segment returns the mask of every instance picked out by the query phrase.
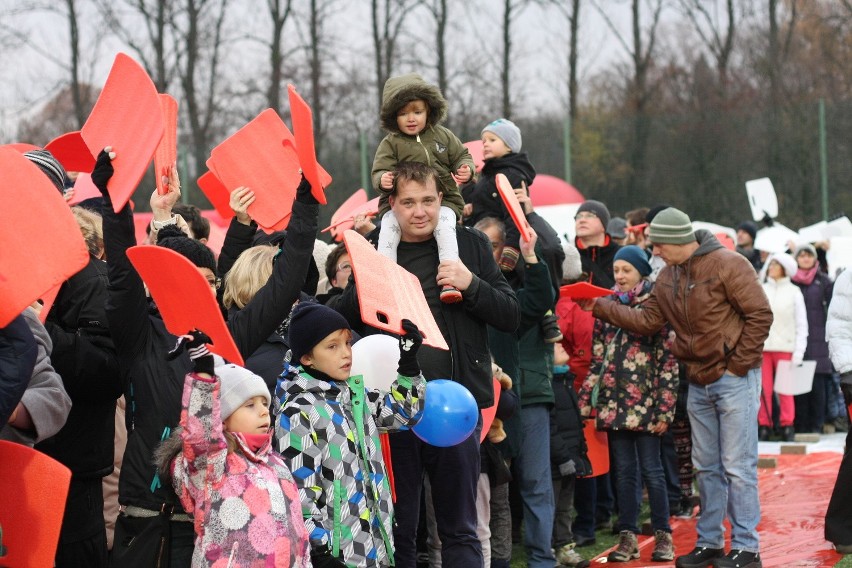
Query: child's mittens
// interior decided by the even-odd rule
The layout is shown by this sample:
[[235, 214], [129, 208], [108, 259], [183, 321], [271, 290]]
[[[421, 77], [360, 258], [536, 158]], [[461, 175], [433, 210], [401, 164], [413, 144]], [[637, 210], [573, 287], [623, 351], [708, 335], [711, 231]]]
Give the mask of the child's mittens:
[[516, 248], [508, 246], [504, 246], [498, 265], [503, 272], [511, 272], [515, 267], [520, 256], [520, 250]]
[[408, 377], [414, 377], [420, 374], [420, 368], [417, 359], [417, 353], [423, 341], [423, 337], [416, 324], [406, 318], [401, 321], [404, 333], [399, 336], [399, 343], [400, 357], [398, 365], [398, 373], [403, 376]]
[[495, 444], [502, 442], [507, 436], [506, 432], [505, 432], [502, 420], [498, 418], [494, 418], [492, 423], [486, 436], [489, 441]]
[[559, 472], [562, 477], [570, 476], [576, 474], [576, 464], [572, 459], [567, 462], [558, 465]]
[[179, 356], [185, 349], [194, 365], [194, 372], [199, 373], [214, 374], [214, 360], [212, 355], [208, 349], [206, 344], [213, 344], [212, 339], [203, 332], [196, 329], [178, 337], [175, 348], [168, 353], [167, 359], [172, 360]]

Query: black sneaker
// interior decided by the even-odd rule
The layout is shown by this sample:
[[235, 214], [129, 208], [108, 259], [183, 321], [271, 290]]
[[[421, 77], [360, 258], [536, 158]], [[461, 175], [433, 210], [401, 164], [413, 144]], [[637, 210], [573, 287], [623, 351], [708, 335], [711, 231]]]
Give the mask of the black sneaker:
[[727, 555], [715, 561], [715, 568], [762, 568], [762, 563], [759, 554], [736, 549], [732, 549]]
[[563, 335], [558, 325], [557, 316], [550, 312], [541, 319], [539, 324], [543, 335], [544, 341], [547, 343], [557, 343], [563, 340]]
[[689, 554], [677, 557], [675, 564], [677, 568], [704, 568], [712, 566], [715, 560], [720, 559], [724, 557], [724, 548], [695, 547]]

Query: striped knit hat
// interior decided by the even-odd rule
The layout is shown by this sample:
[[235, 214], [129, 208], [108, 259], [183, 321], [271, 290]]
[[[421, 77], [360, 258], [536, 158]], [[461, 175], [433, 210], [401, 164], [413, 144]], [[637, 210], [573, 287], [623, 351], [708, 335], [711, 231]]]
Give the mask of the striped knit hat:
[[61, 164], [49, 151], [42, 149], [27, 151], [24, 156], [37, 166], [50, 180], [57, 188], [60, 192], [64, 192], [65, 187], [68, 180], [66, 172], [64, 168]]
[[690, 218], [683, 212], [677, 209], [670, 207], [659, 212], [653, 219], [650, 224], [649, 238], [653, 244], [672, 244], [679, 245], [688, 244], [696, 241]]

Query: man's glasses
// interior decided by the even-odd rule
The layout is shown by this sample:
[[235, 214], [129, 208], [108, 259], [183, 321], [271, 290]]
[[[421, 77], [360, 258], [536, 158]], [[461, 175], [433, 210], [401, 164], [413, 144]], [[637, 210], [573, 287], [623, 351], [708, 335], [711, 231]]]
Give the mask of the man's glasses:
[[588, 219], [596, 219], [598, 216], [593, 212], [581, 212], [576, 214], [574, 218], [575, 220]]

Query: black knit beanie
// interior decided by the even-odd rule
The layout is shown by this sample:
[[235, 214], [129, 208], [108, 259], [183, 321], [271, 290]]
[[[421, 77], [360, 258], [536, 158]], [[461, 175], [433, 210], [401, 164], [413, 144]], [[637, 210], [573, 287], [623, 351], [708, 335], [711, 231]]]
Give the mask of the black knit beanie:
[[174, 251], [182, 255], [191, 261], [197, 267], [210, 269], [215, 275], [216, 271], [216, 261], [213, 252], [204, 244], [194, 239], [190, 238], [176, 226], [172, 225], [168, 225], [159, 230], [157, 237], [157, 245]]
[[737, 231], [742, 230], [749, 234], [753, 242], [755, 240], [758, 229], [757, 225], [752, 221], [742, 221], [736, 228]]
[[338, 312], [324, 305], [313, 302], [301, 302], [293, 308], [290, 318], [288, 337], [288, 342], [292, 352], [291, 363], [299, 366], [301, 357], [309, 352], [328, 335], [340, 329], [351, 329], [346, 319]]

